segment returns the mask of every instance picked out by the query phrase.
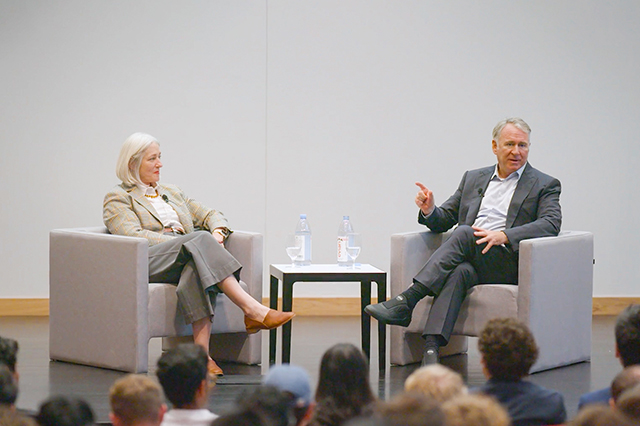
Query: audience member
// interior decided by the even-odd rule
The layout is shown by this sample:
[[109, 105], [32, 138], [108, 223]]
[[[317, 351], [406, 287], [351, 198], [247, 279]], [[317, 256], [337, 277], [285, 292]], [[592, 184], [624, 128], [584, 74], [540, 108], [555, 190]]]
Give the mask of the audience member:
[[182, 344], [166, 352], [160, 357], [156, 374], [166, 396], [173, 406], [164, 416], [161, 426], [194, 425], [209, 425], [217, 416], [206, 408], [209, 394], [208, 365], [208, 355], [202, 346], [194, 344]]
[[113, 426], [156, 426], [160, 425], [167, 408], [164, 402], [164, 397], [159, 384], [147, 376], [135, 374], [129, 374], [117, 380], [110, 389], [109, 397], [111, 410], [109, 417]]
[[620, 395], [627, 390], [632, 388], [640, 383], [640, 365], [636, 365], [634, 366], [626, 367], [616, 376], [612, 382], [610, 390], [612, 396], [609, 402], [612, 407], [614, 408]]
[[18, 386], [14, 375], [8, 366], [0, 362], [0, 407], [13, 409], [18, 395]]
[[550, 390], [528, 381], [523, 380], [538, 357], [538, 349], [533, 336], [528, 328], [516, 319], [508, 318], [490, 320], [481, 332], [478, 343], [484, 375], [489, 379], [486, 384], [475, 390], [496, 398], [507, 410], [514, 426], [520, 426], [563, 423], [567, 419], [562, 395], [556, 391]]
[[631, 426], [634, 424], [622, 414], [608, 406], [600, 404], [591, 404], [578, 412], [577, 416], [568, 423], [567, 426]]
[[274, 386], [290, 398], [290, 402], [296, 421], [297, 426], [307, 425], [313, 412], [313, 406], [311, 388], [309, 376], [305, 370], [301, 367], [288, 364], [282, 364], [271, 368], [263, 380], [263, 384]]
[[283, 392], [275, 386], [268, 385], [264, 385], [244, 393], [237, 399], [237, 405], [239, 410], [252, 412], [257, 414], [263, 425], [276, 426], [287, 426], [294, 423], [294, 419], [293, 408], [291, 404], [291, 397]]
[[264, 419], [257, 413], [246, 410], [236, 411], [222, 415], [215, 419], [211, 424], [211, 426], [272, 426], [265, 423]]
[[379, 404], [378, 409], [379, 414], [386, 424], [396, 426], [445, 426], [445, 416], [439, 402], [421, 393], [403, 393], [388, 402], [383, 402]]
[[69, 398], [61, 396], [57, 396], [49, 399], [40, 405], [39, 411], [36, 417], [37, 423], [41, 426], [88, 426], [94, 424], [94, 415], [90, 406], [82, 399]]
[[629, 419], [636, 424], [640, 424], [640, 385], [636, 385], [621, 394], [616, 402], [615, 406], [618, 411], [623, 414]]
[[[635, 304], [627, 307], [621, 312], [617, 318], [615, 326], [615, 355], [619, 360], [623, 367], [640, 364], [640, 304]], [[596, 403], [607, 404], [611, 397], [611, 386], [603, 389], [598, 390], [582, 395], [579, 400], [578, 409], [582, 409], [585, 405]]]
[[462, 395], [467, 393], [467, 388], [464, 383], [462, 376], [460, 374], [445, 366], [440, 364], [432, 364], [420, 368], [414, 371], [406, 380], [404, 386], [405, 392], [415, 392], [420, 393], [441, 403], [456, 396]]
[[0, 336], [0, 362], [6, 365], [15, 377], [17, 381], [19, 378], [16, 367], [17, 361], [17, 357], [19, 348], [18, 343], [16, 340], [9, 338], [5, 338]]
[[508, 414], [505, 410], [493, 397], [480, 394], [470, 394], [456, 397], [443, 403], [442, 407], [445, 417], [447, 426], [510, 426], [510, 419]]
[[327, 350], [324, 354], [321, 361], [318, 384], [315, 395], [316, 405], [310, 424], [314, 426], [336, 426], [341, 425], [348, 420], [356, 417], [372, 415], [376, 399], [372, 393], [369, 381], [369, 370], [367, 360], [361, 350], [351, 344], [344, 343], [335, 345]]

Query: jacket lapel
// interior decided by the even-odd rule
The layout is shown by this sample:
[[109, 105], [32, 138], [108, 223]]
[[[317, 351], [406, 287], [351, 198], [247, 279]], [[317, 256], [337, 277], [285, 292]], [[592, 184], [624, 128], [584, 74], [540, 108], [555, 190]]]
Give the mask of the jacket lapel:
[[147, 199], [141, 189], [136, 186], [131, 186], [126, 188], [134, 200], [136, 202], [146, 209], [158, 222], [162, 223], [159, 217], [157, 212], [150, 202]]
[[522, 175], [519, 180], [515, 191], [509, 206], [506, 223], [506, 228], [510, 228], [512, 227], [526, 198], [536, 182], [537, 178], [531, 171], [532, 167], [527, 163]]

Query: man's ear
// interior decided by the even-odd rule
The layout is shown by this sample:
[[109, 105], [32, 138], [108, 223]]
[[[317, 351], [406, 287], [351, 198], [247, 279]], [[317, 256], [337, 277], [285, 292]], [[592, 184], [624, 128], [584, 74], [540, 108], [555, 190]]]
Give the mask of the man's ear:
[[112, 412], [109, 412], [109, 417], [110, 421], [113, 426], [120, 426], [123, 424], [119, 421], [121, 420]]
[[492, 140], [492, 149], [493, 153], [497, 155], [497, 142], [494, 140]]
[[168, 409], [166, 404], [162, 404], [159, 411], [158, 422], [158, 424], [162, 423], [164, 416]]
[[481, 355], [480, 361], [482, 368], [483, 375], [488, 379], [492, 378], [491, 377], [488, 370], [486, 366], [486, 363], [483, 357]]

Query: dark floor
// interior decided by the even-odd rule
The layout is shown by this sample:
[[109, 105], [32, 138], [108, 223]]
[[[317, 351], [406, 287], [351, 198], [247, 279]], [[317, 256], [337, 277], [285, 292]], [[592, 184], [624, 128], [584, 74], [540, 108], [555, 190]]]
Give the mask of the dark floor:
[[[48, 318], [32, 317], [0, 317], [0, 336], [18, 339], [20, 346], [18, 369], [20, 376], [20, 394], [17, 405], [20, 409], [37, 410], [39, 404], [51, 395], [60, 394], [81, 397], [90, 402], [99, 422], [106, 422], [108, 418], [108, 391], [113, 381], [125, 374], [120, 372], [59, 362], [50, 362], [48, 358]], [[615, 317], [597, 316], [593, 322], [592, 361], [535, 374], [530, 377], [531, 381], [559, 391], [564, 395], [569, 416], [574, 417], [579, 396], [588, 391], [608, 386], [611, 380], [621, 368], [614, 354], [613, 326]], [[304, 367], [309, 373], [314, 385], [317, 379], [320, 358], [325, 350], [335, 343], [348, 342], [359, 345], [360, 328], [359, 317], [298, 317], [294, 320], [291, 363]], [[268, 366], [245, 366], [221, 363], [226, 375], [219, 380], [210, 397], [210, 410], [220, 413], [231, 407], [235, 399], [242, 391], [258, 384], [261, 376], [268, 370]], [[388, 367], [382, 376], [378, 370], [377, 349], [374, 345], [372, 352], [371, 384], [381, 397], [386, 399], [401, 392], [405, 378], [417, 368], [418, 364], [402, 367]], [[463, 374], [469, 386], [481, 385], [485, 381], [480, 368], [475, 340], [471, 340], [469, 354], [443, 358], [442, 363]], [[149, 366], [154, 366], [161, 351], [159, 339], [152, 339], [150, 346]], [[263, 360], [268, 359], [268, 333], [263, 333]], [[571, 344], [571, 336], [567, 336], [567, 344]], [[378, 337], [373, 337], [371, 342], [376, 342]]]

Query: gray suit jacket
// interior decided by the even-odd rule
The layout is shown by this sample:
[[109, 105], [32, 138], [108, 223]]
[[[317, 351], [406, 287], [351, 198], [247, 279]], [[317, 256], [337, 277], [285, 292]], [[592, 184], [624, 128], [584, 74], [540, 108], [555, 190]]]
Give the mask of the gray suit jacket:
[[[516, 253], [519, 248], [519, 242], [526, 239], [547, 236], [557, 236], [560, 230], [562, 218], [559, 200], [561, 185], [558, 180], [537, 170], [527, 163], [515, 191], [508, 210], [505, 233], [509, 240], [509, 246]], [[432, 214], [425, 218], [419, 213], [418, 222], [425, 225], [431, 230], [438, 233], [447, 231], [457, 224], [470, 226], [474, 223], [479, 210], [482, 198], [496, 166], [490, 166], [484, 168], [468, 171], [463, 176], [459, 186], [455, 193], [439, 207], [436, 207]]]

